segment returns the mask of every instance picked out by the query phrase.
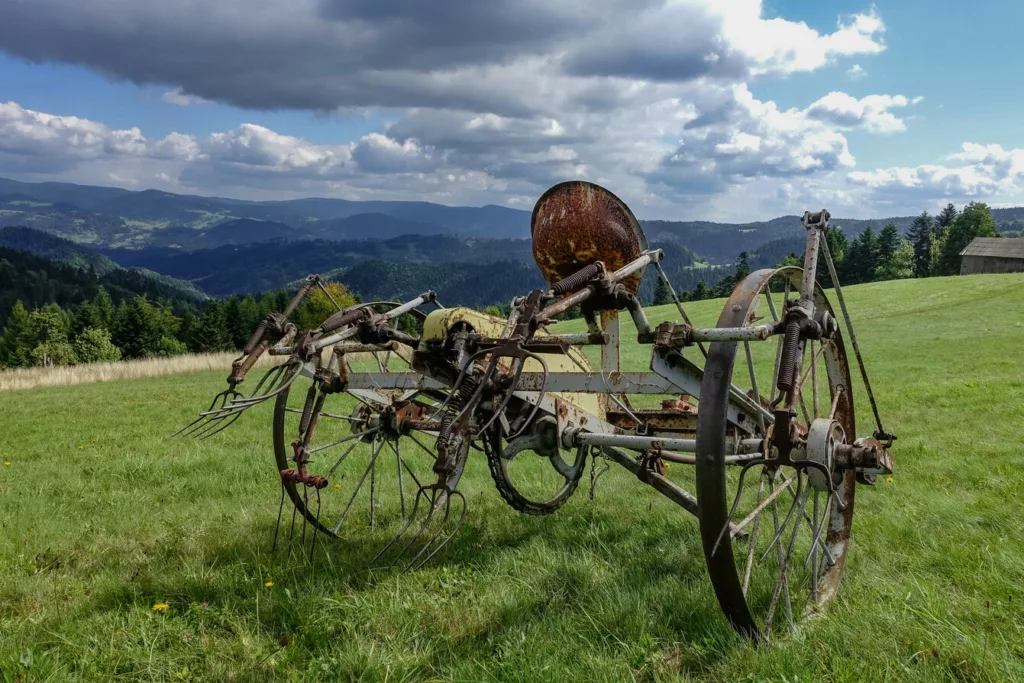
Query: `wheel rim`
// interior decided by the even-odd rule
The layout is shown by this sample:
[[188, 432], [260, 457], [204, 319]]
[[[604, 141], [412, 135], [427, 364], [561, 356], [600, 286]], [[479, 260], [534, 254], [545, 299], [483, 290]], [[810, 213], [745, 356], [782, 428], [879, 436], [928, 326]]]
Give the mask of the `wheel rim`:
[[564, 457], [565, 453], [557, 446], [557, 427], [551, 418], [537, 420], [533, 430], [508, 442], [504, 440], [501, 425], [495, 422], [483, 440], [490, 472], [500, 495], [514, 509], [525, 514], [541, 516], [551, 514], [561, 507], [574, 493], [585, 469], [587, 449], [578, 448], [574, 459], [567, 463]]
[[[696, 482], [702, 540], [712, 583], [723, 612], [738, 631], [756, 639], [768, 638], [781, 622], [792, 626], [802, 616], [809, 617], [821, 611], [835, 595], [846, 563], [854, 505], [855, 472], [848, 471], [836, 475], [834, 497], [809, 487], [806, 476], [790, 467], [756, 467], [747, 473], [742, 490], [738, 470], [725, 464], [729, 427], [726, 417], [731, 383], [750, 389], [756, 383], [762, 396], [771, 397], [778, 361], [761, 353], [761, 364], [747, 347], [731, 341], [710, 344], [702, 382], [697, 428]], [[832, 414], [848, 440], [856, 434], [849, 367], [841, 334], [837, 332], [830, 342], [806, 344], [800, 395], [807, 395], [796, 421], [809, 423], [821, 413]], [[736, 287], [717, 323], [720, 328], [757, 325], [761, 306], [782, 315], [780, 293], [771, 294], [771, 283], [782, 281], [798, 291], [802, 269], [794, 267], [754, 272]], [[832, 310], [822, 290], [815, 286], [815, 310]], [[729, 523], [742, 525], [743, 538], [722, 531]], [[828, 387], [827, 393], [817, 390], [819, 382]]]
[[[307, 473], [327, 478], [327, 487], [319, 491], [282, 477], [282, 485], [297, 514], [327, 536], [340, 537], [348, 530], [392, 522], [409, 514], [419, 485], [430, 483], [434, 478], [431, 469], [436, 453], [433, 434], [402, 427], [394, 414], [396, 407], [413, 404], [429, 409], [433, 402], [425, 395], [380, 394], [387, 403], [346, 392], [326, 396], [308, 448], [311, 460], [306, 466]], [[278, 395], [275, 405], [273, 429], [275, 463], [278, 471], [295, 468], [293, 442], [298, 436], [302, 409], [314, 380], [303, 378]], [[399, 357], [388, 352], [376, 352], [361, 360], [366, 367], [354, 367], [353, 371], [391, 371], [408, 369], [394, 367]], [[462, 473], [463, 457], [449, 483], [454, 487]]]

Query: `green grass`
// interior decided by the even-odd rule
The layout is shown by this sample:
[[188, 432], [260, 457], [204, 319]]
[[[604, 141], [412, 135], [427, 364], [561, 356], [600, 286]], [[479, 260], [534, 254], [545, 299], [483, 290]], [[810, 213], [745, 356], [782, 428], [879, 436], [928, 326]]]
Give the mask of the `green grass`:
[[[389, 536], [388, 525], [331, 545], [315, 564], [269, 550], [277, 513], [278, 485], [271, 450], [269, 406], [259, 406], [215, 439], [199, 442], [167, 439], [221, 386], [223, 373], [0, 393], [0, 448], [11, 463], [0, 475], [0, 680], [415, 680], [1024, 681], [1024, 544], [1020, 528], [1024, 485], [1024, 275], [998, 275], [882, 283], [849, 288], [848, 296], [887, 426], [899, 434], [894, 481], [859, 490], [849, 562], [839, 595], [827, 614], [768, 647], [755, 648], [735, 636], [721, 615], [706, 575], [696, 521], [621, 470], [606, 475], [593, 502], [583, 486], [558, 514], [545, 518], [522, 517], [501, 503], [479, 453], [472, 454], [462, 488], [471, 502], [468, 521], [459, 535], [427, 568], [410, 574], [366, 569], [367, 561]], [[699, 324], [713, 324], [723, 304], [718, 300], [689, 306]], [[645, 350], [629, 345], [622, 350], [627, 368], [645, 369]], [[860, 434], [870, 432], [868, 404], [858, 397]], [[653, 322], [676, 316], [664, 307], [647, 312]]]

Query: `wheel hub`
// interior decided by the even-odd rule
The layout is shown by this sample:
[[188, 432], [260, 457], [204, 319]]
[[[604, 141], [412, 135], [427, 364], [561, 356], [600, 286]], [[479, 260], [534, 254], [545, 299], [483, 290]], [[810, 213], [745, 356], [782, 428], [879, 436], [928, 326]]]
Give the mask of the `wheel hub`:
[[808, 431], [806, 445], [806, 461], [818, 465], [807, 467], [808, 480], [811, 487], [816, 490], [828, 492], [834, 489], [836, 484], [836, 460], [835, 455], [837, 447], [846, 443], [846, 435], [840, 423], [834, 420], [820, 418], [813, 421]]

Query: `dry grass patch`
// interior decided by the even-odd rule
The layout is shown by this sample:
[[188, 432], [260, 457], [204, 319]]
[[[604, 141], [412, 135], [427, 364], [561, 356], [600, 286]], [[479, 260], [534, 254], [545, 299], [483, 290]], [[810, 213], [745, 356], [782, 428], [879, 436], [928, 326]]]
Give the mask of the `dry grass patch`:
[[[0, 371], [0, 391], [71, 385], [169, 375], [178, 375], [211, 372], [229, 372], [232, 361], [239, 355], [236, 351], [223, 353], [195, 354], [124, 361], [83, 364], [71, 366], [44, 367], [4, 370]], [[283, 362], [287, 358], [264, 356], [257, 362], [256, 367], [266, 367]]]

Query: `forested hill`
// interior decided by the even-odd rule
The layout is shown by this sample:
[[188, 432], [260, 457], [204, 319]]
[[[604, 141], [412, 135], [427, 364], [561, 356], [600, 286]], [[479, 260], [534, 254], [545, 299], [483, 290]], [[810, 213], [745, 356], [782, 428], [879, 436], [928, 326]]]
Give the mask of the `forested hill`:
[[94, 298], [102, 286], [115, 304], [143, 295], [153, 301], [163, 301], [178, 307], [193, 308], [207, 297], [197, 293], [189, 295], [176, 283], [170, 286], [160, 278], [140, 271], [117, 268], [101, 273], [91, 266], [84, 267], [41, 257], [22, 251], [0, 247], [0, 327], [4, 324], [16, 301], [20, 301], [29, 310], [55, 303], [62, 308], [69, 308]]
[[[212, 296], [265, 291], [282, 287], [311, 273], [333, 276], [365, 299], [390, 298], [431, 289], [448, 292], [450, 302], [473, 306], [484, 306], [503, 303], [544, 283], [533, 259], [531, 242], [527, 240], [490, 240], [447, 235], [406, 235], [387, 240], [328, 241], [323, 240], [232, 245], [186, 253], [171, 249], [105, 250], [105, 254], [122, 265], [149, 268], [192, 283]], [[672, 242], [652, 245], [666, 250], [665, 266], [678, 287], [691, 287], [690, 270], [698, 258], [685, 247]], [[641, 294], [652, 295], [654, 284], [645, 282]]]

